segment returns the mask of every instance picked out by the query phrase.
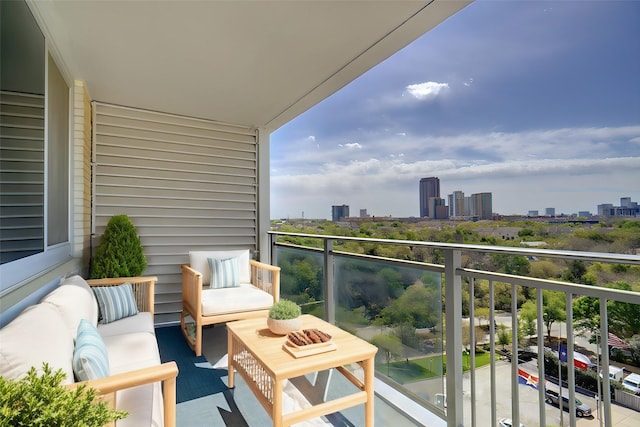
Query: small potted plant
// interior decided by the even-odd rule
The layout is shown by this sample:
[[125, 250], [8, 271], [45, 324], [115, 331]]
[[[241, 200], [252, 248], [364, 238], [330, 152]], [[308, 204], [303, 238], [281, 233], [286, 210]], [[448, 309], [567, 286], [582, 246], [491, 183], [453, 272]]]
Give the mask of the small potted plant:
[[140, 276], [144, 271], [147, 265], [146, 260], [141, 243], [134, 224], [127, 215], [114, 215], [109, 221], [101, 238], [90, 266], [90, 279], [129, 277]]
[[299, 306], [291, 300], [281, 299], [273, 305], [268, 314], [267, 325], [271, 332], [278, 335], [285, 335], [290, 332], [302, 329], [301, 310]]

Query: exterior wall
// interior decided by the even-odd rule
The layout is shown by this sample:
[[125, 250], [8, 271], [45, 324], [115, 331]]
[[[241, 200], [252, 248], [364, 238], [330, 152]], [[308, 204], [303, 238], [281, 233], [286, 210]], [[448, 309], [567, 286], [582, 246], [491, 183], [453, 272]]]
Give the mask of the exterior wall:
[[[92, 237], [94, 251], [109, 220], [115, 215], [127, 214], [135, 225], [147, 258], [147, 268], [143, 274], [157, 276], [155, 318], [157, 323], [178, 322], [181, 309], [181, 264], [189, 264], [188, 251], [248, 249], [260, 251], [259, 223], [269, 220], [268, 212], [258, 205], [269, 197], [268, 164], [257, 166], [268, 157], [268, 138], [258, 145], [258, 132], [251, 128], [158, 112], [93, 102], [93, 154]], [[263, 188], [258, 183], [263, 180], [268, 182]]]
[[73, 256], [82, 259], [83, 270], [85, 274], [89, 261], [91, 214], [91, 102], [84, 82], [75, 80], [73, 90], [73, 98], [74, 102], [73, 115], [72, 187], [72, 203], [73, 207], [72, 230]]

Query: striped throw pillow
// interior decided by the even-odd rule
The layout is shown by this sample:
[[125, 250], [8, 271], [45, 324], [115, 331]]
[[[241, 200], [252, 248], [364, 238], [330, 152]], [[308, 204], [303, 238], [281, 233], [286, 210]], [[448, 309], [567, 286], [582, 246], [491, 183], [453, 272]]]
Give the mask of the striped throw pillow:
[[96, 328], [92, 323], [85, 319], [81, 319], [78, 326], [77, 335], [72, 364], [74, 373], [78, 381], [84, 381], [102, 378], [109, 376], [109, 363], [107, 351], [103, 340]]
[[105, 324], [127, 317], [138, 314], [138, 310], [131, 283], [126, 283], [118, 286], [93, 287], [99, 307], [101, 316], [100, 323]]
[[216, 289], [214, 288], [236, 287], [240, 285], [238, 263], [238, 257], [224, 259], [208, 258], [209, 266], [211, 274], [210, 288]]

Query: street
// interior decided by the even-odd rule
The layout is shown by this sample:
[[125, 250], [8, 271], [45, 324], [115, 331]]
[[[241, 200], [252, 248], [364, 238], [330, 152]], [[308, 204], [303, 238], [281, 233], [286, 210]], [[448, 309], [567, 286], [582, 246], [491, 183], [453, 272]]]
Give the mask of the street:
[[[511, 363], [504, 361], [499, 361], [496, 365], [496, 414], [498, 419], [505, 417], [510, 419], [512, 397], [510, 380], [511, 374]], [[486, 366], [476, 370], [476, 406], [478, 425], [487, 425], [480, 420], [491, 420], [491, 412], [490, 367]], [[527, 427], [540, 426], [538, 402], [538, 390], [526, 385], [519, 385], [520, 421]], [[636, 427], [640, 425], [640, 413], [617, 405], [612, 405], [612, 425], [619, 427]], [[582, 427], [597, 426], [601, 425], [596, 413], [596, 400], [587, 396], [575, 394], [581, 401], [591, 407], [593, 416], [584, 418], [577, 418], [576, 425]], [[471, 425], [470, 375], [465, 374], [463, 381], [463, 391], [465, 407], [465, 425]], [[544, 402], [547, 426], [560, 426], [560, 409], [556, 406]], [[537, 369], [535, 360], [519, 366], [524, 370], [535, 375]], [[569, 426], [570, 413], [566, 409], [563, 413], [563, 426]]]

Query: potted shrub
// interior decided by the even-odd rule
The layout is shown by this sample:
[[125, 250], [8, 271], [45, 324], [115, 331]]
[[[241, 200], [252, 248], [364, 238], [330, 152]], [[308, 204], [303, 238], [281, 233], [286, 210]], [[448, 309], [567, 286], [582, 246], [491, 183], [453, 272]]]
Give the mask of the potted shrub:
[[110, 219], [102, 236], [91, 263], [89, 275], [91, 279], [126, 277], [132, 277], [141, 275], [144, 271], [146, 267], [146, 260], [140, 240], [138, 236], [134, 225], [127, 215], [115, 215]]
[[268, 315], [267, 324], [272, 333], [279, 335], [285, 335], [290, 332], [302, 329], [301, 310], [299, 306], [292, 301], [284, 299], [279, 299], [271, 308]]
[[38, 427], [61, 426], [73, 426], [100, 427], [117, 420], [125, 418], [128, 414], [123, 411], [118, 411], [109, 407], [107, 403], [96, 400], [96, 390], [85, 385], [80, 385], [74, 390], [62, 384], [65, 374], [61, 369], [54, 373], [46, 362], [43, 366], [43, 373], [39, 376], [33, 366], [26, 376], [17, 380], [8, 380], [0, 376], [0, 426], [34, 426]]

